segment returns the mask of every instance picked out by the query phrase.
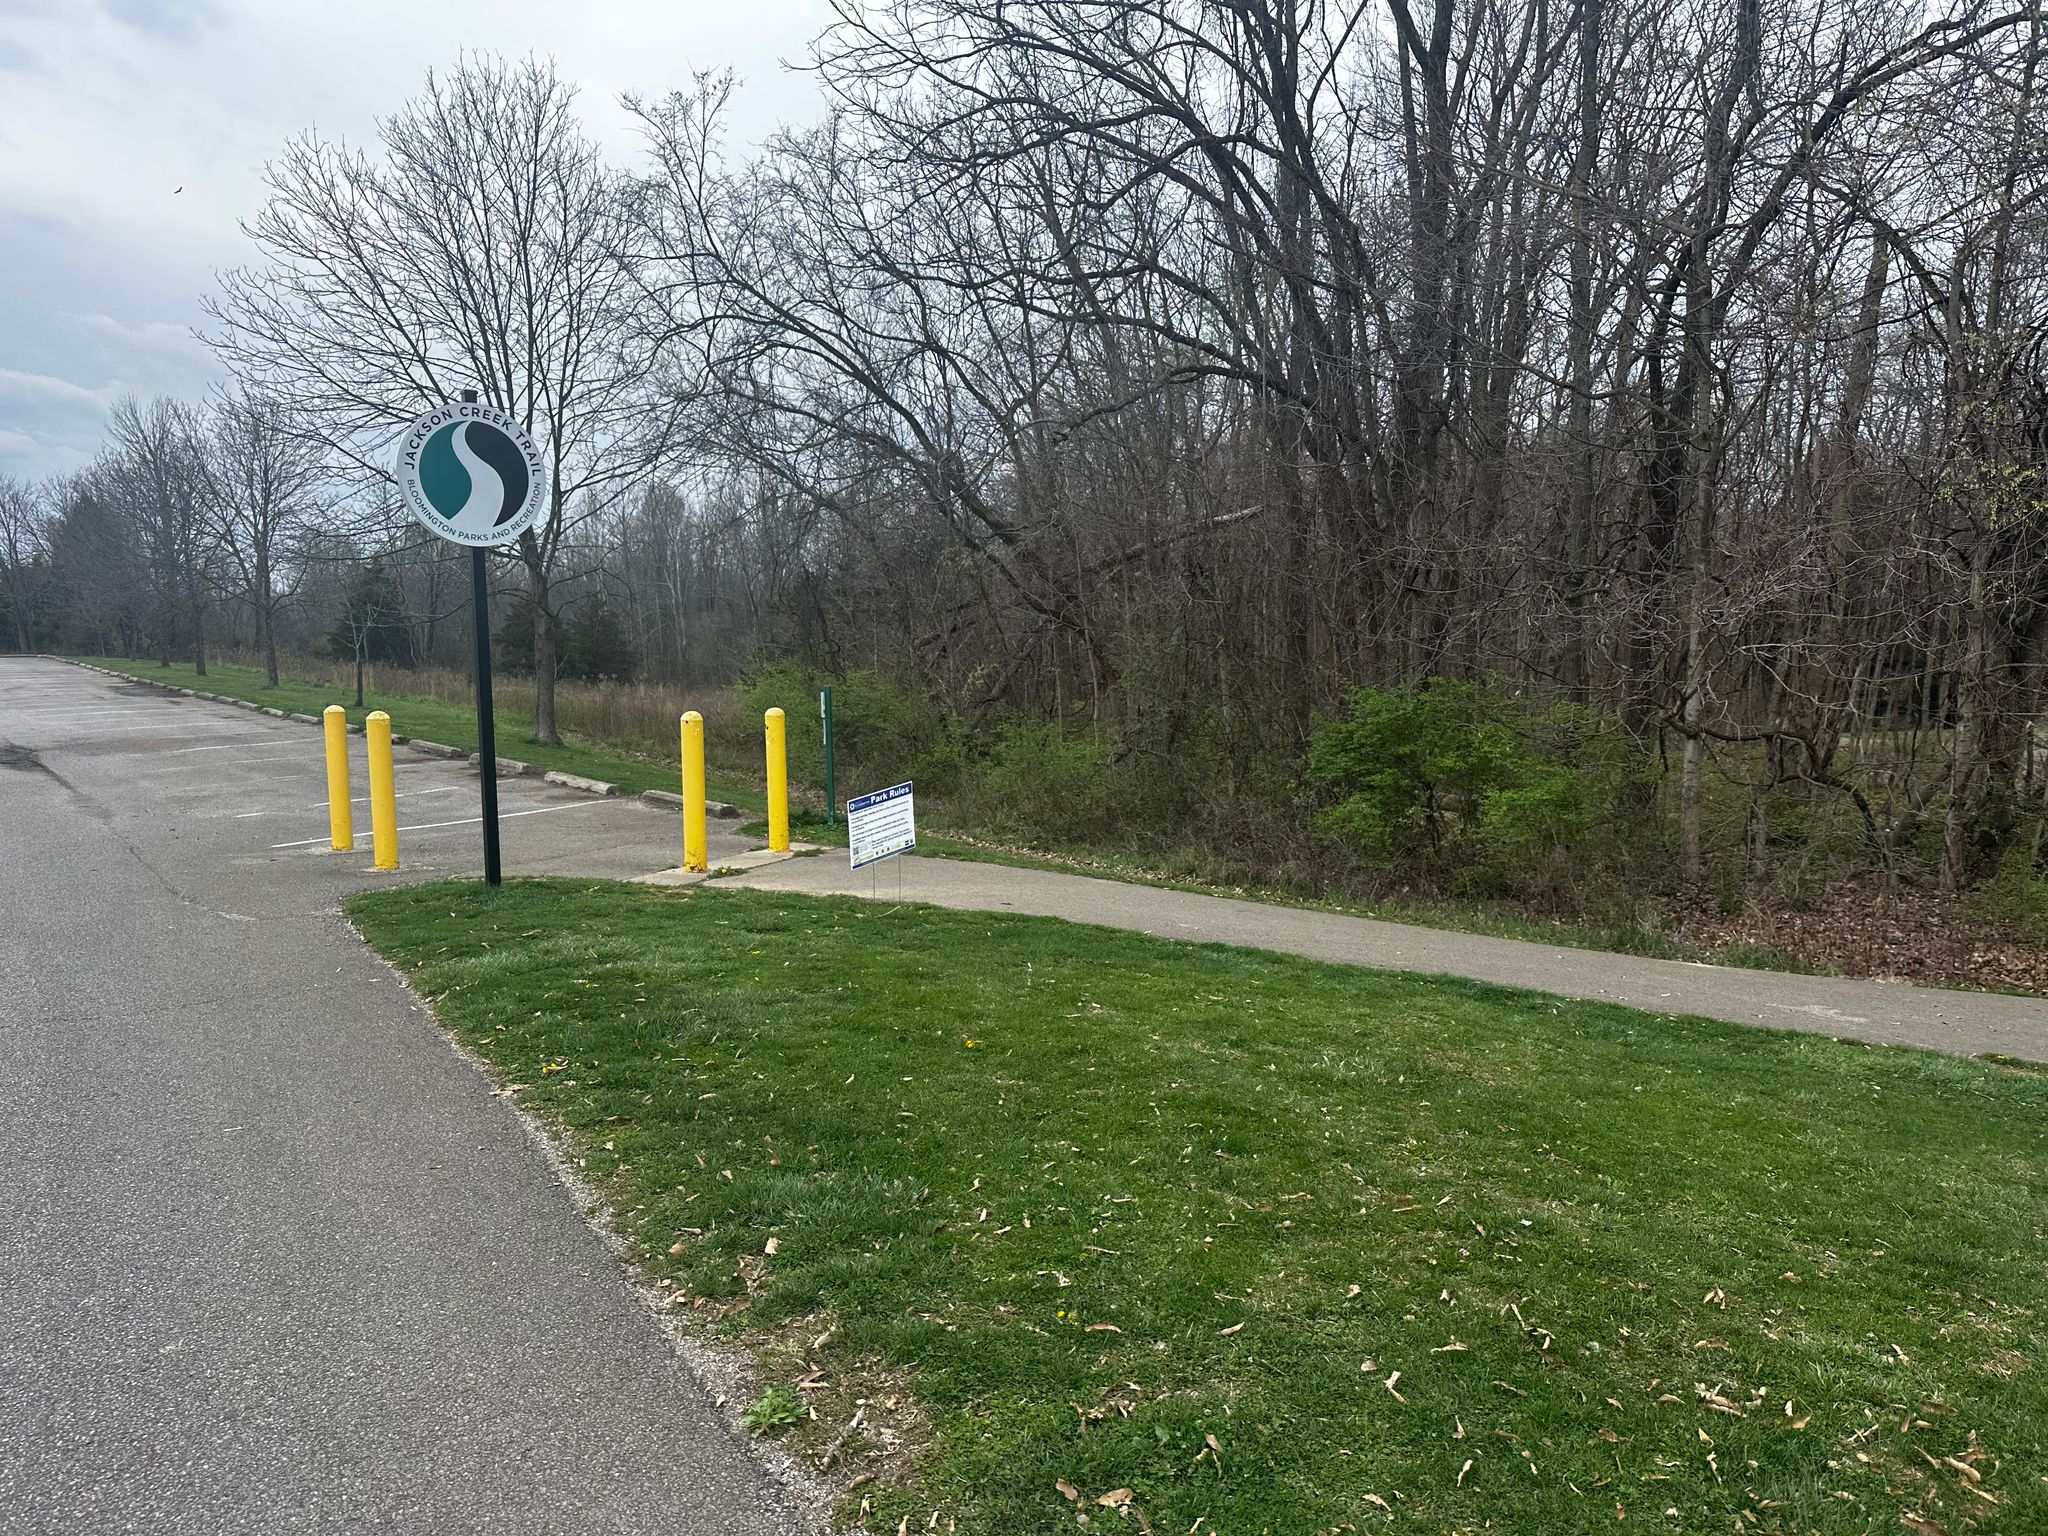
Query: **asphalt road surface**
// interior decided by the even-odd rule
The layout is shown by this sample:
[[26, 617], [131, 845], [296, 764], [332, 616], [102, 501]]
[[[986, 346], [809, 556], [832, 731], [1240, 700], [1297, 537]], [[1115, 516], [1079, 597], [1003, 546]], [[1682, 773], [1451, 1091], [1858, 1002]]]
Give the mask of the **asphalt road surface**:
[[1692, 1014], [1742, 1024], [1931, 1049], [1961, 1055], [1996, 1054], [2048, 1061], [2048, 1000], [1660, 960], [1491, 937], [1124, 883], [1050, 871], [910, 857], [851, 871], [843, 855], [828, 855], [768, 866], [717, 884], [923, 902], [961, 909], [1031, 913], [1176, 939], [1264, 948], [1330, 962], [1417, 973], [1452, 975], [1667, 1014]]
[[[319, 731], [37, 660], [0, 660], [0, 1362], [0, 1532], [761, 1533], [798, 1529], [514, 1117], [337, 915], [340, 898], [381, 878], [369, 871], [367, 807], [358, 807], [362, 852], [328, 854]], [[502, 786], [508, 872], [629, 875], [675, 863], [676, 817], [646, 806], [509, 779]], [[473, 770], [400, 752], [398, 779], [403, 877], [472, 872], [481, 864]]]

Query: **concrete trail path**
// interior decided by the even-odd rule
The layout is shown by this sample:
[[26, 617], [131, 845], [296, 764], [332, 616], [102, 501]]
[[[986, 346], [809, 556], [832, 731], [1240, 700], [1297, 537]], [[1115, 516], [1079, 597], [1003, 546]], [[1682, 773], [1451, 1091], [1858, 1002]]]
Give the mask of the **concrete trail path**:
[[[139, 687], [52, 662], [0, 660], [0, 1297], [0, 1534], [343, 1532], [788, 1536], [800, 1527], [641, 1302], [517, 1118], [340, 918], [339, 899], [374, 882], [366, 854], [324, 854], [319, 730]], [[515, 872], [637, 874], [674, 861], [675, 819], [647, 807], [508, 779], [507, 866]], [[398, 773], [407, 875], [474, 872], [479, 854], [474, 772], [402, 754]]]
[[1991, 1053], [2048, 1062], [2048, 1001], [1833, 977], [1802, 975], [1660, 960], [1441, 930], [1046, 871], [911, 856], [854, 872], [842, 851], [833, 850], [717, 882], [763, 889], [926, 902], [951, 908], [1028, 913], [1141, 932], [1163, 938], [1261, 948], [1331, 962], [1400, 971], [1451, 975], [1664, 1013], [1694, 1014], [1732, 1022], [1968, 1055]]

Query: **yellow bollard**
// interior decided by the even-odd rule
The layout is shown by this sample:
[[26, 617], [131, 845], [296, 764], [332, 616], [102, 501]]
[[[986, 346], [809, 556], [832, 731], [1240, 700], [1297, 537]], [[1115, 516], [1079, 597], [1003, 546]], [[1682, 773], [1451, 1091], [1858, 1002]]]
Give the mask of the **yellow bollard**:
[[703, 721], [701, 714], [693, 709], [681, 717], [682, 782], [684, 833], [684, 869], [697, 872], [708, 872]]
[[371, 713], [366, 717], [365, 730], [368, 753], [374, 867], [382, 872], [399, 868], [395, 804], [395, 791], [391, 723], [388, 713], [380, 710]]
[[342, 706], [330, 705], [323, 712], [330, 818], [331, 848], [340, 851], [352, 850], [354, 840], [350, 794], [346, 712]]
[[786, 723], [784, 711], [778, 707], [771, 707], [765, 713], [765, 732], [767, 791], [768, 845], [771, 851], [786, 852], [790, 849], [786, 749]]

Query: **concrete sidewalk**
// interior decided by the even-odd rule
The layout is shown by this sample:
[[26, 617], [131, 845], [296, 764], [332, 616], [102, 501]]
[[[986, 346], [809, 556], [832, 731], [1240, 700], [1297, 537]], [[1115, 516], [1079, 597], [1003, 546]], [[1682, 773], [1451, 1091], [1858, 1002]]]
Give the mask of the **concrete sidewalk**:
[[1451, 975], [1664, 1013], [1693, 1014], [1748, 1025], [1810, 1032], [1875, 1043], [1916, 1046], [1959, 1055], [1995, 1054], [2048, 1062], [2048, 1001], [1842, 978], [1759, 971], [1654, 959], [1461, 933], [1046, 871], [911, 856], [855, 872], [835, 849], [717, 882], [760, 889], [924, 902], [952, 908], [1026, 913], [1142, 932], [1156, 937], [1262, 948], [1329, 962], [1399, 971]]

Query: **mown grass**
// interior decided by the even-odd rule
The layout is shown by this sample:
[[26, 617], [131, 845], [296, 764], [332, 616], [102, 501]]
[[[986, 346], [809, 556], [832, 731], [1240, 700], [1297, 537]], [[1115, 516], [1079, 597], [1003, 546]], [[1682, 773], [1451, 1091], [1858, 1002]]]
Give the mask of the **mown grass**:
[[518, 881], [495, 893], [449, 883], [360, 896], [351, 915], [535, 1111], [566, 1129], [647, 1270], [696, 1302], [748, 1299], [727, 1324], [762, 1339], [804, 1323], [795, 1355], [833, 1381], [866, 1368], [907, 1380], [930, 1425], [913, 1482], [872, 1484], [869, 1529], [1071, 1532], [1080, 1497], [1095, 1529], [1247, 1536], [1407, 1528], [1442, 1532], [2048, 1530], [2048, 1080], [2038, 1071], [1657, 1016], [1447, 980], [1396, 976], [1023, 918], [725, 890]]

